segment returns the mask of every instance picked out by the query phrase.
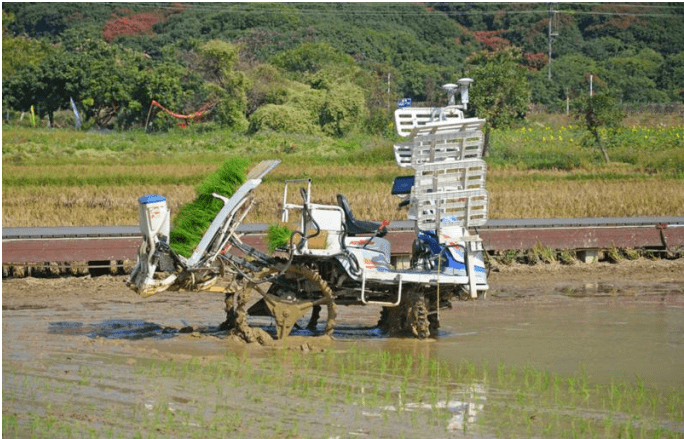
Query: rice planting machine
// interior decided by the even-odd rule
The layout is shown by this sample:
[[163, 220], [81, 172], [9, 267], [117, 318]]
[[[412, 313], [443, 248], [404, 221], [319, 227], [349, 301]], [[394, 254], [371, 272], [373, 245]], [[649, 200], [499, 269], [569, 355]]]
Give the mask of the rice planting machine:
[[[395, 178], [391, 193], [401, 198], [400, 206], [408, 206], [408, 218], [415, 221], [415, 235], [409, 267], [398, 268], [391, 264], [391, 243], [385, 238], [389, 224], [356, 220], [344, 195], [337, 195], [337, 206], [313, 203], [311, 180], [285, 180], [280, 221], [293, 229], [286, 243], [269, 255], [246, 244], [238, 230], [253, 202], [251, 195], [268, 173], [279, 164], [279, 160], [263, 161], [250, 171], [244, 184], [229, 197], [213, 194], [225, 203], [188, 259], [175, 253], [169, 245], [170, 213], [163, 196], [149, 195], [139, 198], [142, 240], [136, 265], [127, 284], [143, 297], [167, 290], [224, 291], [227, 317], [222, 327], [233, 330], [250, 342], [257, 337], [247, 321], [249, 315], [271, 315], [274, 319], [278, 338], [287, 337], [296, 325], [316, 333], [333, 334], [337, 305], [377, 305], [382, 308], [379, 327], [393, 334], [412, 334], [419, 338], [435, 337], [438, 333], [440, 309], [450, 308], [452, 298], [483, 298], [488, 288], [482, 240], [472, 230], [488, 221], [488, 197], [485, 187], [486, 165], [482, 158], [484, 138], [482, 131], [484, 119], [463, 117], [468, 101], [468, 87], [472, 80], [465, 78], [457, 84], [447, 84], [448, 106], [438, 108], [414, 107], [402, 102], [395, 113], [396, 131], [407, 140], [393, 146], [398, 167], [413, 169], [413, 175]], [[318, 325], [323, 309], [326, 315], [325, 324]], [[459, 105], [454, 101], [458, 91], [461, 97]]]

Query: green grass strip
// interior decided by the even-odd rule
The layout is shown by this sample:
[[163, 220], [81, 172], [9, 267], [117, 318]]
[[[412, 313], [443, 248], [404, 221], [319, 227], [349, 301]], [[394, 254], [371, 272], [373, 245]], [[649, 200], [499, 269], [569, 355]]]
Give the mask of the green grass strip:
[[30, 186], [53, 187], [78, 187], [93, 186], [98, 187], [148, 185], [194, 185], [200, 182], [201, 178], [194, 176], [188, 176], [180, 177], [172, 175], [165, 175], [124, 174], [120, 175], [110, 175], [83, 177], [75, 175], [59, 176], [47, 176], [49, 175], [31, 177], [21, 176], [3, 176], [2, 181], [3, 186], [10, 187], [23, 187]]

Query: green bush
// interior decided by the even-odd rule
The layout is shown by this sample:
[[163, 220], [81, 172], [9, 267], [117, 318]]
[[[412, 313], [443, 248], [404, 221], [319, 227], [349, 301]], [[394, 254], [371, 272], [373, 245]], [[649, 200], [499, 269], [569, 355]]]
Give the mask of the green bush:
[[315, 121], [310, 111], [291, 105], [282, 105], [268, 104], [259, 108], [250, 118], [250, 122], [249, 133], [255, 133], [264, 130], [269, 130], [290, 133], [319, 134], [320, 130]]
[[299, 74], [304, 73], [315, 73], [329, 65], [354, 65], [354, 61], [350, 56], [339, 51], [333, 48], [327, 43], [305, 43], [293, 49], [279, 53], [272, 58], [271, 63], [282, 69]]
[[359, 128], [368, 118], [368, 110], [366, 106], [363, 91], [358, 87], [351, 84], [338, 84], [330, 89], [326, 94], [325, 101], [320, 110], [320, 124], [324, 132], [335, 137], [341, 137]]

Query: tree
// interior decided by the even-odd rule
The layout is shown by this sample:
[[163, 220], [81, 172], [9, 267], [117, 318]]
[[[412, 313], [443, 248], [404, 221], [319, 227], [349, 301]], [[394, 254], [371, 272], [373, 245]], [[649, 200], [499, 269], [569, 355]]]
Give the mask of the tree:
[[[132, 95], [137, 111], [130, 110], [123, 121], [127, 126], [137, 123], [144, 124], [149, 106], [153, 100], [174, 111], [184, 113], [191, 113], [197, 110], [197, 106], [184, 107], [192, 94], [193, 85], [198, 86], [185, 67], [169, 58], [149, 68], [142, 70], [139, 74], [140, 78]], [[164, 125], [163, 118], [155, 118], [155, 125]]]
[[199, 51], [202, 58], [199, 70], [206, 82], [205, 89], [210, 98], [218, 101], [214, 111], [214, 117], [220, 124], [230, 126], [236, 129], [244, 129], [248, 126], [245, 114], [247, 107], [247, 81], [244, 73], [236, 70], [239, 54], [237, 46], [220, 40], [212, 40], [200, 45]]
[[[563, 56], [553, 61], [552, 67], [553, 71], [552, 81], [560, 87], [563, 97], [568, 93], [572, 93], [577, 96], [581, 91], [590, 89], [587, 83], [587, 73], [597, 72], [597, 67], [595, 62], [591, 59], [585, 56], [577, 54], [573, 54]], [[593, 87], [597, 87], [596, 81]]]
[[280, 53], [272, 58], [272, 64], [284, 70], [299, 74], [306, 73], [313, 74], [330, 65], [345, 65], [350, 67], [355, 64], [351, 57], [336, 50], [326, 43], [304, 43], [293, 49]]
[[487, 124], [485, 128], [485, 140], [484, 153], [488, 154], [490, 129], [510, 126], [516, 119], [523, 118], [529, 107], [530, 91], [527, 80], [527, 70], [519, 65], [522, 59], [520, 50], [512, 48], [494, 52], [479, 52], [468, 60], [471, 65], [468, 74], [474, 81], [471, 88], [470, 101], [471, 108], [477, 116], [487, 119]]
[[368, 116], [368, 110], [365, 104], [363, 90], [352, 84], [338, 84], [326, 91], [325, 100], [319, 111], [319, 122], [324, 132], [333, 136], [341, 137], [357, 128], [367, 120]]
[[16, 21], [13, 13], [8, 13], [3, 8], [2, 63], [3, 104], [25, 112], [33, 105], [37, 103], [36, 85], [38, 80], [42, 75], [41, 70], [38, 66], [46, 57], [59, 51], [45, 41], [39, 41], [23, 36], [14, 37], [6, 28]]
[[592, 96], [585, 95], [574, 101], [576, 118], [583, 121], [596, 146], [598, 146], [606, 163], [610, 163], [609, 156], [603, 141], [602, 127], [608, 128], [608, 135], [614, 134], [624, 116], [617, 101], [606, 93], [599, 93]]
[[639, 102], [646, 103], [667, 101], [667, 94], [658, 88], [656, 81], [663, 64], [663, 57], [650, 49], [645, 49], [632, 56], [623, 56], [611, 58], [601, 64], [604, 79], [615, 94], [623, 100], [629, 102]]
[[115, 118], [120, 122], [126, 119], [129, 112], [143, 112], [142, 104], [133, 98], [134, 92], [140, 80], [140, 66], [143, 59], [141, 55], [130, 50], [106, 43], [101, 41], [85, 41], [78, 52], [73, 55], [73, 62], [69, 64], [70, 82], [67, 86], [67, 92], [76, 99], [76, 95], [84, 107], [88, 118], [94, 117], [98, 126], [107, 126], [113, 123]]
[[37, 64], [29, 64], [19, 70], [3, 83], [3, 100], [16, 109], [22, 111], [28, 111], [34, 104], [39, 117], [48, 116], [50, 127], [54, 126], [54, 112], [66, 107], [69, 101], [69, 86], [73, 81], [69, 65], [71, 60], [68, 54], [60, 51], [44, 58]]
[[44, 58], [53, 53], [58, 52], [45, 41], [38, 41], [25, 37], [14, 37], [7, 35], [3, 35], [2, 40], [2, 79], [6, 80], [23, 68], [32, 65], [36, 65]]
[[684, 52], [679, 52], [679, 53], [671, 55], [667, 57], [660, 72], [658, 79], [658, 83], [662, 90], [664, 90], [668, 92], [673, 100], [684, 100]]
[[559, 105], [559, 98], [565, 96], [565, 90], [553, 80], [549, 81], [547, 72], [542, 70], [541, 71], [531, 70], [527, 74], [527, 78], [530, 91], [530, 101], [536, 104], [553, 105]]
[[400, 65], [398, 69], [400, 72], [396, 80], [398, 89], [402, 97], [409, 97], [417, 101], [434, 101], [437, 90], [441, 85], [441, 76], [439, 71], [431, 66], [420, 62], [413, 61]]

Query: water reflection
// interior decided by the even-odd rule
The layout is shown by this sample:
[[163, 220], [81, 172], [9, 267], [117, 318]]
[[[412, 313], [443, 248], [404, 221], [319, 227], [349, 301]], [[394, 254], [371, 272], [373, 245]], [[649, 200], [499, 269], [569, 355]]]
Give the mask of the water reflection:
[[443, 314], [442, 327], [456, 334], [452, 337], [444, 337], [432, 344], [430, 354], [451, 363], [457, 363], [463, 359], [494, 365], [502, 362], [508, 365], [522, 366], [529, 364], [543, 370], [570, 375], [583, 368], [590, 377], [601, 382], [609, 382], [611, 378], [633, 380], [638, 376], [647, 384], [665, 389], [684, 387], [684, 308], [639, 302], [613, 301], [609, 299], [602, 302], [595, 300], [576, 302], [568, 302], [507, 306], [501, 303], [494, 307], [475, 303], [453, 308], [452, 312]]
[[[446, 427], [446, 431], [451, 432], [456, 432], [475, 431], [477, 424], [478, 415], [483, 411], [487, 398], [487, 387], [483, 384], [472, 384], [461, 389], [459, 392], [460, 399], [438, 400], [432, 403], [409, 401], [404, 401], [401, 392], [397, 396], [397, 401], [396, 405], [387, 405], [377, 410], [370, 410], [362, 412], [364, 416], [371, 417], [380, 417], [382, 411], [395, 412], [436, 411], [447, 411], [450, 415]], [[365, 399], [362, 399], [362, 405], [366, 406]], [[363, 394], [365, 389], [361, 389]]]
[[168, 327], [164, 327], [155, 323], [138, 320], [113, 319], [97, 323], [85, 324], [81, 322], [70, 322], [66, 321], [49, 323], [48, 332], [52, 334], [69, 335], [79, 335], [91, 338], [96, 338], [101, 337], [109, 339], [119, 339], [136, 340], [148, 338], [155, 338], [164, 339], [173, 337], [182, 332], [182, 329]]

